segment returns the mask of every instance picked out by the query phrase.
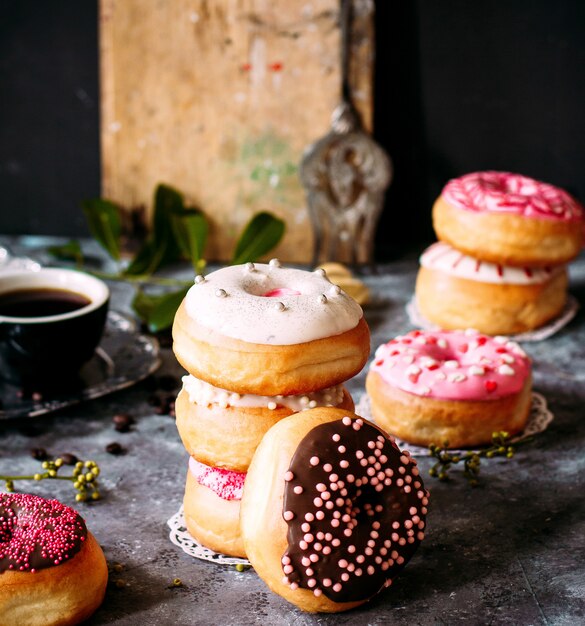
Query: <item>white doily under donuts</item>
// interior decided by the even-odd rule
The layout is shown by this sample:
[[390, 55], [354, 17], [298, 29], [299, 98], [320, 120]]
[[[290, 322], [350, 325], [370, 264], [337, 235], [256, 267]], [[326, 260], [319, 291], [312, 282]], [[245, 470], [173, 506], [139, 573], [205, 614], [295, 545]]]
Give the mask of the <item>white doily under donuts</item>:
[[[510, 338], [519, 342], [532, 342], [541, 341], [550, 337], [569, 323], [577, 313], [579, 305], [576, 299], [571, 295], [569, 295], [563, 309], [559, 315], [545, 325], [535, 330], [509, 335]], [[415, 296], [405, 306], [410, 322], [418, 328], [434, 331], [440, 330], [439, 326], [429, 321], [421, 314], [416, 302]]]
[[[548, 408], [546, 400], [542, 395], [536, 392], [532, 392], [530, 414], [525, 428], [521, 433], [510, 439], [512, 443], [519, 442], [537, 434], [545, 431], [553, 420], [554, 416]], [[371, 410], [370, 399], [368, 395], [364, 393], [357, 404], [355, 410], [357, 414], [375, 423]], [[399, 448], [408, 450], [414, 456], [428, 456], [429, 452], [428, 448], [408, 443], [396, 437], [396, 442]]]
[[202, 545], [193, 538], [189, 533], [186, 527], [182, 505], [178, 512], [166, 522], [170, 529], [169, 537], [172, 543], [180, 548], [187, 554], [195, 558], [225, 565], [233, 566], [238, 564], [250, 566], [249, 560], [243, 558], [233, 557], [218, 553]]

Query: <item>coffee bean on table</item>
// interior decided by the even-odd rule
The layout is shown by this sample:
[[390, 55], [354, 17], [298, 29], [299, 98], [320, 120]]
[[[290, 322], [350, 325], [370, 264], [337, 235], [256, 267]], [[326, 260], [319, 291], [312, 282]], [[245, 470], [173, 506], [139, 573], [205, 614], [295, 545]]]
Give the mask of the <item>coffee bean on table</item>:
[[113, 442], [109, 444], [108, 444], [105, 449], [109, 454], [116, 455], [120, 455], [125, 454], [127, 450], [117, 442]]
[[36, 460], [40, 461], [44, 461], [48, 459], [49, 457], [48, 453], [47, 452], [44, 448], [32, 448], [30, 451], [31, 456]]
[[118, 414], [113, 417], [113, 421], [115, 430], [122, 433], [129, 432], [131, 428], [135, 423], [134, 417], [126, 413], [121, 413], [123, 414]]
[[68, 453], [63, 453], [65, 454], [60, 455], [60, 457], [65, 465], [73, 466], [74, 465], [78, 462], [78, 458], [76, 455]]

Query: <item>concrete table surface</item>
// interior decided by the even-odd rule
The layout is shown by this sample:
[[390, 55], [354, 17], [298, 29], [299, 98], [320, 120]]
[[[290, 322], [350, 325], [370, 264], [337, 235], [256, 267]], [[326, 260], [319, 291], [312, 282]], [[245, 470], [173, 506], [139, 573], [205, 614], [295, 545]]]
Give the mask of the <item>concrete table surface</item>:
[[[534, 361], [534, 388], [545, 395], [555, 418], [548, 430], [520, 448], [513, 460], [493, 459], [482, 463], [480, 487], [470, 488], [458, 468], [446, 484], [426, 475], [432, 461], [424, 456], [419, 462], [431, 494], [426, 537], [417, 553], [390, 589], [356, 611], [332, 615], [306, 615], [269, 591], [253, 570], [238, 572], [235, 568], [193, 559], [169, 542], [166, 522], [180, 507], [188, 459], [171, 416], [156, 415], [147, 401], [152, 392], [147, 380], [108, 396], [40, 417], [0, 422], [0, 474], [35, 472], [39, 464], [30, 457], [30, 448], [42, 447], [55, 456], [67, 452], [99, 462], [102, 500], [91, 504], [75, 504], [72, 486], [55, 482], [18, 483], [18, 489], [59, 499], [77, 508], [102, 546], [110, 564], [121, 563], [124, 571], [111, 573], [105, 602], [87, 624], [142, 625], [309, 625], [456, 624], [573, 625], [585, 622], [585, 315], [582, 309], [568, 326], [550, 339], [523, 345]], [[415, 259], [381, 266], [379, 275], [366, 278], [375, 299], [364, 311], [372, 332], [372, 347], [412, 328], [403, 308], [413, 292], [417, 266]], [[571, 291], [581, 302], [585, 301], [585, 257], [571, 265]], [[162, 349], [163, 364], [155, 376], [170, 375], [179, 379], [183, 373], [167, 347]], [[113, 284], [112, 308], [127, 310], [131, 294], [128, 285]], [[113, 429], [112, 416], [130, 412], [137, 420], [132, 432], [120, 433]], [[357, 402], [364, 388], [365, 370], [348, 384]], [[114, 440], [128, 449], [124, 456], [111, 456], [104, 448]], [[184, 587], [169, 588], [174, 578], [180, 578]]]

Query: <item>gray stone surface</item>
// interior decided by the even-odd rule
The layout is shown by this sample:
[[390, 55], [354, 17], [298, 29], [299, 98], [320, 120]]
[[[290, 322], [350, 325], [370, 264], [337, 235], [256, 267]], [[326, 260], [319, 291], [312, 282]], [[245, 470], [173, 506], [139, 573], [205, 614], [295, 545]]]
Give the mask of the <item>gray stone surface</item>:
[[[426, 477], [431, 496], [427, 536], [414, 558], [389, 590], [363, 607], [346, 614], [316, 616], [302, 613], [269, 591], [252, 570], [239, 573], [235, 569], [193, 559], [169, 542], [166, 521], [180, 506], [187, 461], [172, 418], [153, 414], [147, 382], [50, 416], [0, 423], [0, 473], [33, 472], [38, 464], [30, 458], [29, 448], [42, 446], [55, 455], [68, 451], [100, 463], [103, 501], [77, 506], [103, 547], [108, 561], [125, 565], [122, 573], [112, 573], [105, 602], [89, 623], [125, 625], [272, 625], [495, 624], [552, 624], [566, 626], [585, 623], [585, 508], [583, 496], [585, 483], [585, 316], [582, 310], [569, 326], [547, 341], [523, 345], [534, 360], [535, 388], [546, 396], [555, 418], [548, 430], [523, 446], [512, 461], [492, 460], [482, 464], [481, 485], [472, 490], [457, 469], [451, 482], [445, 483]], [[380, 275], [366, 279], [376, 297], [365, 313], [372, 331], [372, 347], [411, 328], [403, 308], [412, 292], [416, 270], [415, 260], [383, 266]], [[34, 493], [56, 497], [74, 506], [74, 493], [70, 485], [44, 482], [19, 484]], [[585, 299], [585, 258], [573, 265], [571, 290], [582, 303]], [[123, 434], [113, 430], [112, 416], [120, 412], [129, 412], [138, 420], [132, 432]], [[130, 295], [127, 287], [115, 285], [112, 307], [126, 309]], [[164, 349], [161, 374], [182, 375], [169, 350]], [[128, 449], [127, 455], [115, 457], [105, 453], [105, 446], [115, 440]], [[356, 400], [363, 391], [364, 372], [349, 383]], [[173, 578], [181, 578], [185, 587], [169, 589]], [[424, 457], [419, 461], [425, 473], [431, 462]], [[126, 584], [119, 589], [113, 582], [121, 578]]]

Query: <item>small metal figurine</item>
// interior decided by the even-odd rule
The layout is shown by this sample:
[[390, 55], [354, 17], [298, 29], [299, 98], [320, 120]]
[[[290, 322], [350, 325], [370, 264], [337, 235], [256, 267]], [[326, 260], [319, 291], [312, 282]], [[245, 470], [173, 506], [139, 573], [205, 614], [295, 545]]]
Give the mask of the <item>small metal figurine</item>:
[[300, 178], [306, 190], [309, 209], [314, 231], [313, 266], [324, 260], [371, 264], [373, 260], [373, 243], [376, 224], [383, 205], [384, 193], [392, 178], [392, 166], [390, 158], [363, 128], [359, 115], [352, 102], [349, 81], [350, 30], [352, 0], [341, 0], [340, 10], [341, 24], [341, 102], [332, 113], [331, 130], [327, 135], [306, 148], [300, 166]]

